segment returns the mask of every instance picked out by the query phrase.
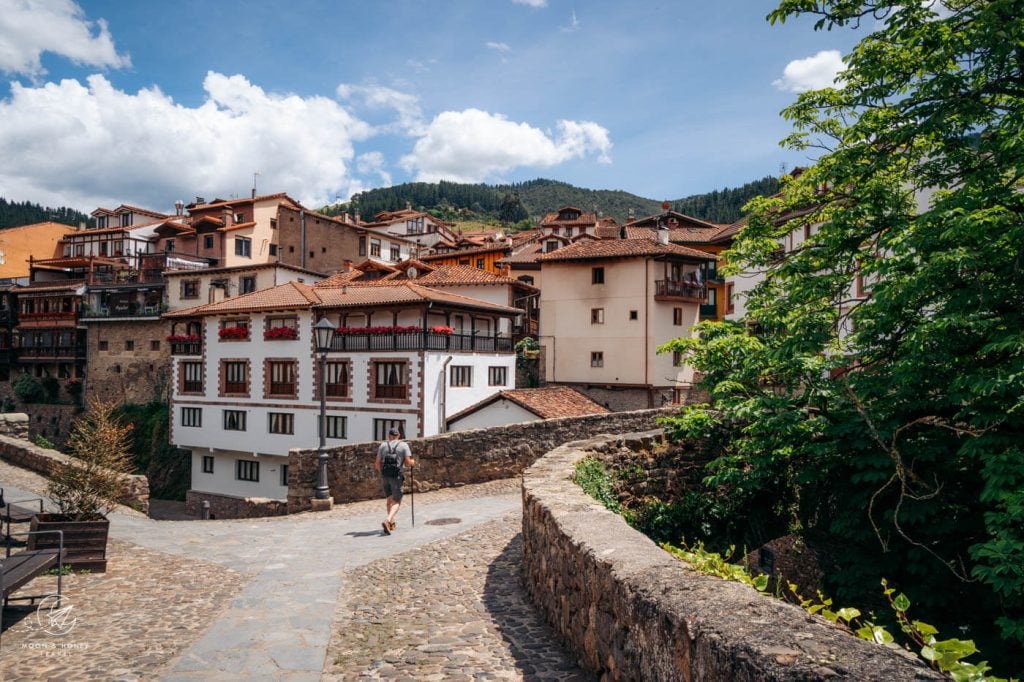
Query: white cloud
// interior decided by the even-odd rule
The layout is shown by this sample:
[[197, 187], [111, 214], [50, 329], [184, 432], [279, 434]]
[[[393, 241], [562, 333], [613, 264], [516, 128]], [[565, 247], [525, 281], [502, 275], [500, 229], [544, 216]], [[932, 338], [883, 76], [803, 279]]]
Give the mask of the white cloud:
[[514, 4], [524, 5], [536, 8], [541, 8], [547, 6], [547, 0], [512, 0]]
[[503, 42], [489, 41], [485, 44], [487, 48], [495, 50], [499, 52], [505, 53], [510, 51], [511, 49], [509, 45]]
[[773, 81], [773, 85], [781, 90], [799, 93], [839, 85], [835, 82], [838, 74], [846, 68], [839, 50], [826, 50], [819, 52], [814, 56], [789, 62], [784, 70], [783, 78]]
[[89, 208], [123, 201], [166, 210], [179, 198], [246, 195], [255, 170], [260, 172], [260, 190], [285, 191], [312, 207], [324, 203], [352, 182], [347, 165], [354, 157], [353, 141], [367, 138], [373, 130], [332, 99], [268, 93], [243, 77], [209, 72], [203, 82], [207, 98], [198, 108], [182, 107], [155, 87], [132, 94], [117, 90], [101, 75], [90, 76], [84, 84], [72, 79], [31, 88], [13, 82], [10, 99], [0, 101], [0, 158], [7, 160], [0, 168], [0, 185], [7, 196], [53, 205], [68, 205]]
[[424, 136], [416, 142], [412, 153], [403, 157], [400, 164], [409, 173], [415, 172], [418, 181], [436, 181], [442, 179], [465, 182], [480, 182], [489, 177], [523, 166], [550, 167], [575, 158], [596, 155], [601, 163], [610, 163], [609, 153], [612, 146], [608, 130], [591, 121], [558, 121], [556, 136], [524, 123], [516, 123], [499, 114], [492, 114], [475, 108], [458, 112], [449, 111], [439, 114], [430, 124]]
[[367, 85], [340, 84], [335, 91], [340, 99], [357, 102], [367, 108], [376, 110], [385, 109], [393, 109], [398, 115], [398, 120], [394, 124], [383, 126], [378, 132], [401, 132], [414, 136], [422, 135], [425, 129], [422, 113], [417, 96], [387, 87], [373, 84]]
[[573, 8], [571, 15], [570, 23], [566, 26], [559, 29], [563, 32], [574, 32], [578, 30], [580, 24], [575, 13], [575, 11]]
[[78, 64], [100, 67], [122, 68], [130, 65], [130, 57], [118, 54], [105, 20], [87, 21], [83, 11], [73, 0], [4, 0], [0, 6], [0, 71], [37, 77], [46, 73], [41, 63], [41, 53], [50, 52], [63, 56]]
[[392, 185], [392, 178], [386, 169], [386, 163], [383, 154], [376, 151], [360, 154], [356, 160], [356, 168], [359, 173], [364, 174], [376, 174], [380, 179], [379, 186], [387, 187]]

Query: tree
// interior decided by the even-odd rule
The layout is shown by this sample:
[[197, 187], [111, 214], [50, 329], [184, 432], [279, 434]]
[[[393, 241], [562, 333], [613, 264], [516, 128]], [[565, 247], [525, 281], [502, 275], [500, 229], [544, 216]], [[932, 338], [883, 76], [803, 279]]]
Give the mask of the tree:
[[[940, 623], [966, 626], [988, 655], [1020, 660], [1024, 652], [1024, 150], [1024, 26], [1020, 0], [947, 0], [944, 6], [915, 0], [784, 0], [767, 18], [773, 23], [812, 14], [817, 30], [853, 26], [875, 28], [853, 50], [835, 87], [804, 93], [783, 113], [796, 130], [783, 144], [822, 154], [810, 168], [786, 182], [778, 195], [751, 201], [749, 223], [726, 254], [731, 271], [765, 269], [766, 277], [746, 301], [752, 325], [701, 324], [698, 339], [673, 341], [666, 349], [684, 350], [704, 377], [716, 406], [693, 409], [673, 421], [677, 434], [731, 433], [710, 479], [738, 505], [772, 499], [775, 511], [810, 537], [837, 548], [830, 587], [841, 599], [868, 599], [879, 578], [886, 575]], [[812, 236], [779, 262], [778, 243], [793, 232]], [[856, 296], [859, 281], [868, 295]]]
[[528, 218], [528, 214], [520, 199], [518, 192], [512, 192], [503, 195], [501, 202], [498, 209], [498, 217], [504, 225], [516, 223]]

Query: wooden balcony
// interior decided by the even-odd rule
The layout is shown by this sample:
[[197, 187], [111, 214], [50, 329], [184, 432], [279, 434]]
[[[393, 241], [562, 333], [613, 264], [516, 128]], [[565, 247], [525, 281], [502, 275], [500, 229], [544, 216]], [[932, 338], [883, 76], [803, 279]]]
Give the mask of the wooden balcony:
[[202, 354], [202, 342], [197, 340], [195, 341], [170, 341], [171, 355], [193, 355], [197, 356]]
[[514, 351], [512, 338], [464, 334], [442, 334], [427, 332], [402, 332], [387, 334], [336, 334], [331, 345], [331, 351], [355, 352], [362, 351], [372, 352], [391, 351], [419, 351], [424, 350], [458, 352], [475, 352], [510, 353]]
[[655, 301], [682, 301], [695, 302], [701, 304], [705, 303], [707, 299], [707, 291], [705, 285], [692, 282], [669, 280], [655, 280]]
[[18, 350], [19, 357], [23, 360], [33, 360], [79, 358], [85, 358], [87, 353], [85, 344], [77, 344], [75, 345], [37, 346], [23, 347]]

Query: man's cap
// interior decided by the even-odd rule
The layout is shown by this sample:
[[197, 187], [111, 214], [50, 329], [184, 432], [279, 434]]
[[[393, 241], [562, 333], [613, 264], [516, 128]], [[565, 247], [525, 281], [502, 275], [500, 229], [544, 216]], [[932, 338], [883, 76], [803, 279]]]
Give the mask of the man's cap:
[[400, 434], [399, 430], [395, 428], [391, 428], [388, 433], [392, 436], [396, 436], [400, 435]]

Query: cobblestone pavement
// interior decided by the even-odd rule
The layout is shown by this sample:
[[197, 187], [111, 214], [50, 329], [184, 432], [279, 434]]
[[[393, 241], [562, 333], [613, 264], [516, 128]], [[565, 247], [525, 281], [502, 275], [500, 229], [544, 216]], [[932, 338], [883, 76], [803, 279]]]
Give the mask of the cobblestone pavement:
[[[154, 521], [128, 509], [113, 515], [107, 573], [67, 576], [64, 590], [77, 620], [75, 630], [59, 638], [41, 631], [35, 612], [7, 610], [0, 657], [0, 680], [121, 680], [320, 679], [338, 680], [404, 677], [414, 679], [588, 679], [557, 644], [526, 600], [520, 581], [518, 479], [416, 494], [417, 527], [411, 529], [409, 496], [399, 518], [399, 532], [387, 539], [378, 532], [384, 504], [379, 500], [340, 505], [330, 512], [234, 521]], [[0, 461], [0, 484], [40, 495], [45, 489], [45, 478]], [[55, 577], [34, 580], [44, 593]], [[380, 581], [381, 571], [393, 576]], [[458, 516], [460, 523], [443, 523]]]
[[567, 652], [555, 642], [553, 633], [528, 602], [521, 581], [521, 515], [513, 513], [455, 536], [349, 571], [339, 600], [323, 680], [376, 679], [447, 680], [502, 679], [587, 680], [593, 677], [581, 672]]

